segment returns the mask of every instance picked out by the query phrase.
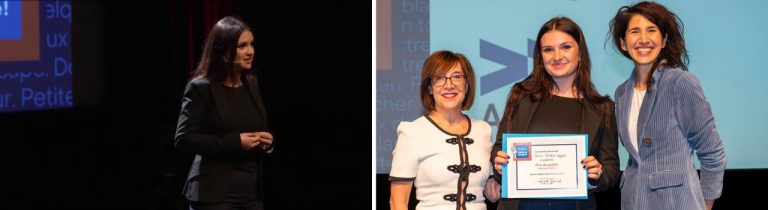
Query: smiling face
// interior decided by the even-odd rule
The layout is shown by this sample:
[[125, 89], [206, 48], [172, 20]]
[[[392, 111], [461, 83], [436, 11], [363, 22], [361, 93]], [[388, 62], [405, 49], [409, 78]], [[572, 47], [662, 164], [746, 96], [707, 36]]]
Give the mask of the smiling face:
[[545, 33], [541, 38], [541, 52], [543, 62], [547, 73], [556, 79], [561, 78], [567, 78], [574, 79], [576, 74], [578, 65], [580, 60], [580, 52], [579, 45], [573, 37], [561, 31], [556, 30], [552, 30]]
[[621, 42], [621, 49], [627, 52], [637, 67], [642, 68], [649, 68], [657, 59], [662, 49], [666, 44], [663, 36], [658, 26], [643, 16], [644, 15], [635, 14], [630, 19], [627, 26], [626, 34]]
[[240, 36], [238, 40], [236, 54], [234, 61], [235, 68], [242, 70], [250, 70], [252, 66], [253, 57], [254, 53], [254, 45], [253, 47], [254, 37], [252, 32], [245, 30]]
[[462, 108], [462, 103], [466, 95], [466, 76], [459, 63], [457, 63], [443, 75], [434, 75], [432, 78], [431, 94], [434, 98], [435, 104], [435, 110], [439, 112], [441, 111], [450, 112], [460, 112]]

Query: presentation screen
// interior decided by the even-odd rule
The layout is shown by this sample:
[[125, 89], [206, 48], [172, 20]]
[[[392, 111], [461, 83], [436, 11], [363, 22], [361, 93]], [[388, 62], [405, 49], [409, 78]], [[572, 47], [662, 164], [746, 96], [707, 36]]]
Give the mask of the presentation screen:
[[[609, 22], [620, 7], [636, 3], [636, 1], [583, 1], [579, 0], [533, 1], [500, 1], [488, 0], [472, 1], [450, 0], [433, 1], [417, 0], [377, 0], [376, 79], [376, 173], [389, 173], [392, 153], [397, 137], [396, 129], [399, 122], [414, 120], [423, 114], [418, 92], [421, 68], [425, 58], [435, 50], [450, 50], [465, 54], [475, 69], [477, 78], [476, 97], [473, 107], [465, 113], [472, 118], [485, 120], [492, 126], [494, 139], [511, 85], [528, 75], [532, 67], [532, 50], [539, 28], [548, 20], [557, 16], [567, 16], [579, 24], [585, 34], [592, 63], [592, 80], [599, 92], [613, 98], [616, 87], [628, 79], [633, 69], [633, 63], [617, 51], [610, 40], [606, 42]], [[716, 126], [726, 150], [728, 169], [768, 168], [764, 150], [768, 147], [768, 130], [765, 121], [768, 117], [768, 99], [765, 81], [768, 75], [764, 62], [768, 56], [767, 23], [764, 16], [768, 1], [726, 1], [704, 0], [695, 2], [683, 1], [657, 1], [678, 15], [684, 24], [684, 35], [690, 58], [689, 70], [700, 80], [715, 117]], [[625, 149], [620, 146], [621, 170], [625, 168], [628, 157]]]
[[0, 0], [0, 112], [7, 112], [67, 108], [73, 106], [72, 76], [73, 64], [71, 57], [71, 45], [72, 7], [68, 1], [32, 1]]

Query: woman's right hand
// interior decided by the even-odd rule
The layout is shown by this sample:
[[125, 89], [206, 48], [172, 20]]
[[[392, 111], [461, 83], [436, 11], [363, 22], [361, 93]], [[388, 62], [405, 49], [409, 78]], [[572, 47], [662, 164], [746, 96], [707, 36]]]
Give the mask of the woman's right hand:
[[502, 165], [504, 165], [508, 164], [508, 161], [509, 157], [505, 152], [501, 151], [497, 151], [496, 157], [494, 159], [494, 167], [496, 171], [500, 174], [502, 173]]
[[255, 132], [251, 132], [247, 133], [240, 133], [240, 137], [242, 149], [245, 151], [251, 150], [253, 148], [259, 145], [261, 141], [261, 136], [259, 135]]

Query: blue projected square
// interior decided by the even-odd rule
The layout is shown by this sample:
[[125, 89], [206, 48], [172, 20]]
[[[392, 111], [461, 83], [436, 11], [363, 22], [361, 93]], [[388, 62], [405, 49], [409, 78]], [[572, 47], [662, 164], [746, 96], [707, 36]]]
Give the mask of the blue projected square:
[[16, 1], [0, 0], [0, 40], [20, 40], [22, 37], [22, 18], [21, 1]]

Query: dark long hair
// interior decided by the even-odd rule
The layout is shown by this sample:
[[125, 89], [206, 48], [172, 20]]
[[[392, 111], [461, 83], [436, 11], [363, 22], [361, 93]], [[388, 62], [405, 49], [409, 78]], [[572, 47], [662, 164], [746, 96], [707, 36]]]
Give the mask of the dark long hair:
[[[577, 74], [572, 87], [578, 91], [579, 101], [582, 106], [593, 108], [602, 113], [608, 112], [610, 109], [609, 104], [610, 98], [606, 96], [601, 96], [595, 88], [591, 80], [591, 64], [589, 54], [584, 36], [579, 26], [569, 18], [565, 17], [556, 17], [546, 22], [539, 30], [534, 48], [534, 61], [533, 70], [531, 74], [523, 80], [514, 84], [509, 94], [505, 108], [501, 125], [507, 125], [503, 128], [507, 130], [511, 129], [511, 120], [520, 101], [528, 97], [532, 101], [537, 101], [546, 100], [552, 97], [551, 91], [555, 88], [559, 88], [551, 75], [546, 72], [544, 63], [541, 53], [541, 40], [544, 34], [551, 31], [558, 31], [563, 32], [571, 36], [578, 42], [580, 59], [577, 69]], [[609, 125], [609, 115], [605, 115], [604, 122]]]
[[[610, 29], [608, 33], [611, 35], [616, 49], [626, 57], [632, 59], [627, 51], [620, 50], [622, 42], [626, 35], [626, 31], [630, 20], [634, 15], [641, 15], [656, 25], [664, 36], [666, 44], [655, 61], [654, 61], [648, 74], [649, 79], [660, 65], [664, 65], [674, 68], [680, 68], [685, 71], [689, 70], [687, 67], [689, 59], [683, 36], [684, 30], [684, 25], [679, 17], [674, 13], [665, 8], [663, 5], [653, 2], [641, 2], [631, 6], [624, 6], [620, 8], [614, 18], [610, 21], [609, 25]], [[648, 91], [651, 91], [650, 86], [651, 79], [645, 84], [649, 87]], [[662, 59], [666, 62], [661, 63]]]
[[244, 31], [253, 31], [245, 22], [238, 18], [233, 16], [227, 16], [218, 21], [211, 30], [204, 44], [201, 59], [195, 71], [194, 78], [204, 77], [216, 82], [221, 82], [228, 77], [233, 76], [234, 72], [234, 61], [236, 54], [237, 46], [239, 38]]

